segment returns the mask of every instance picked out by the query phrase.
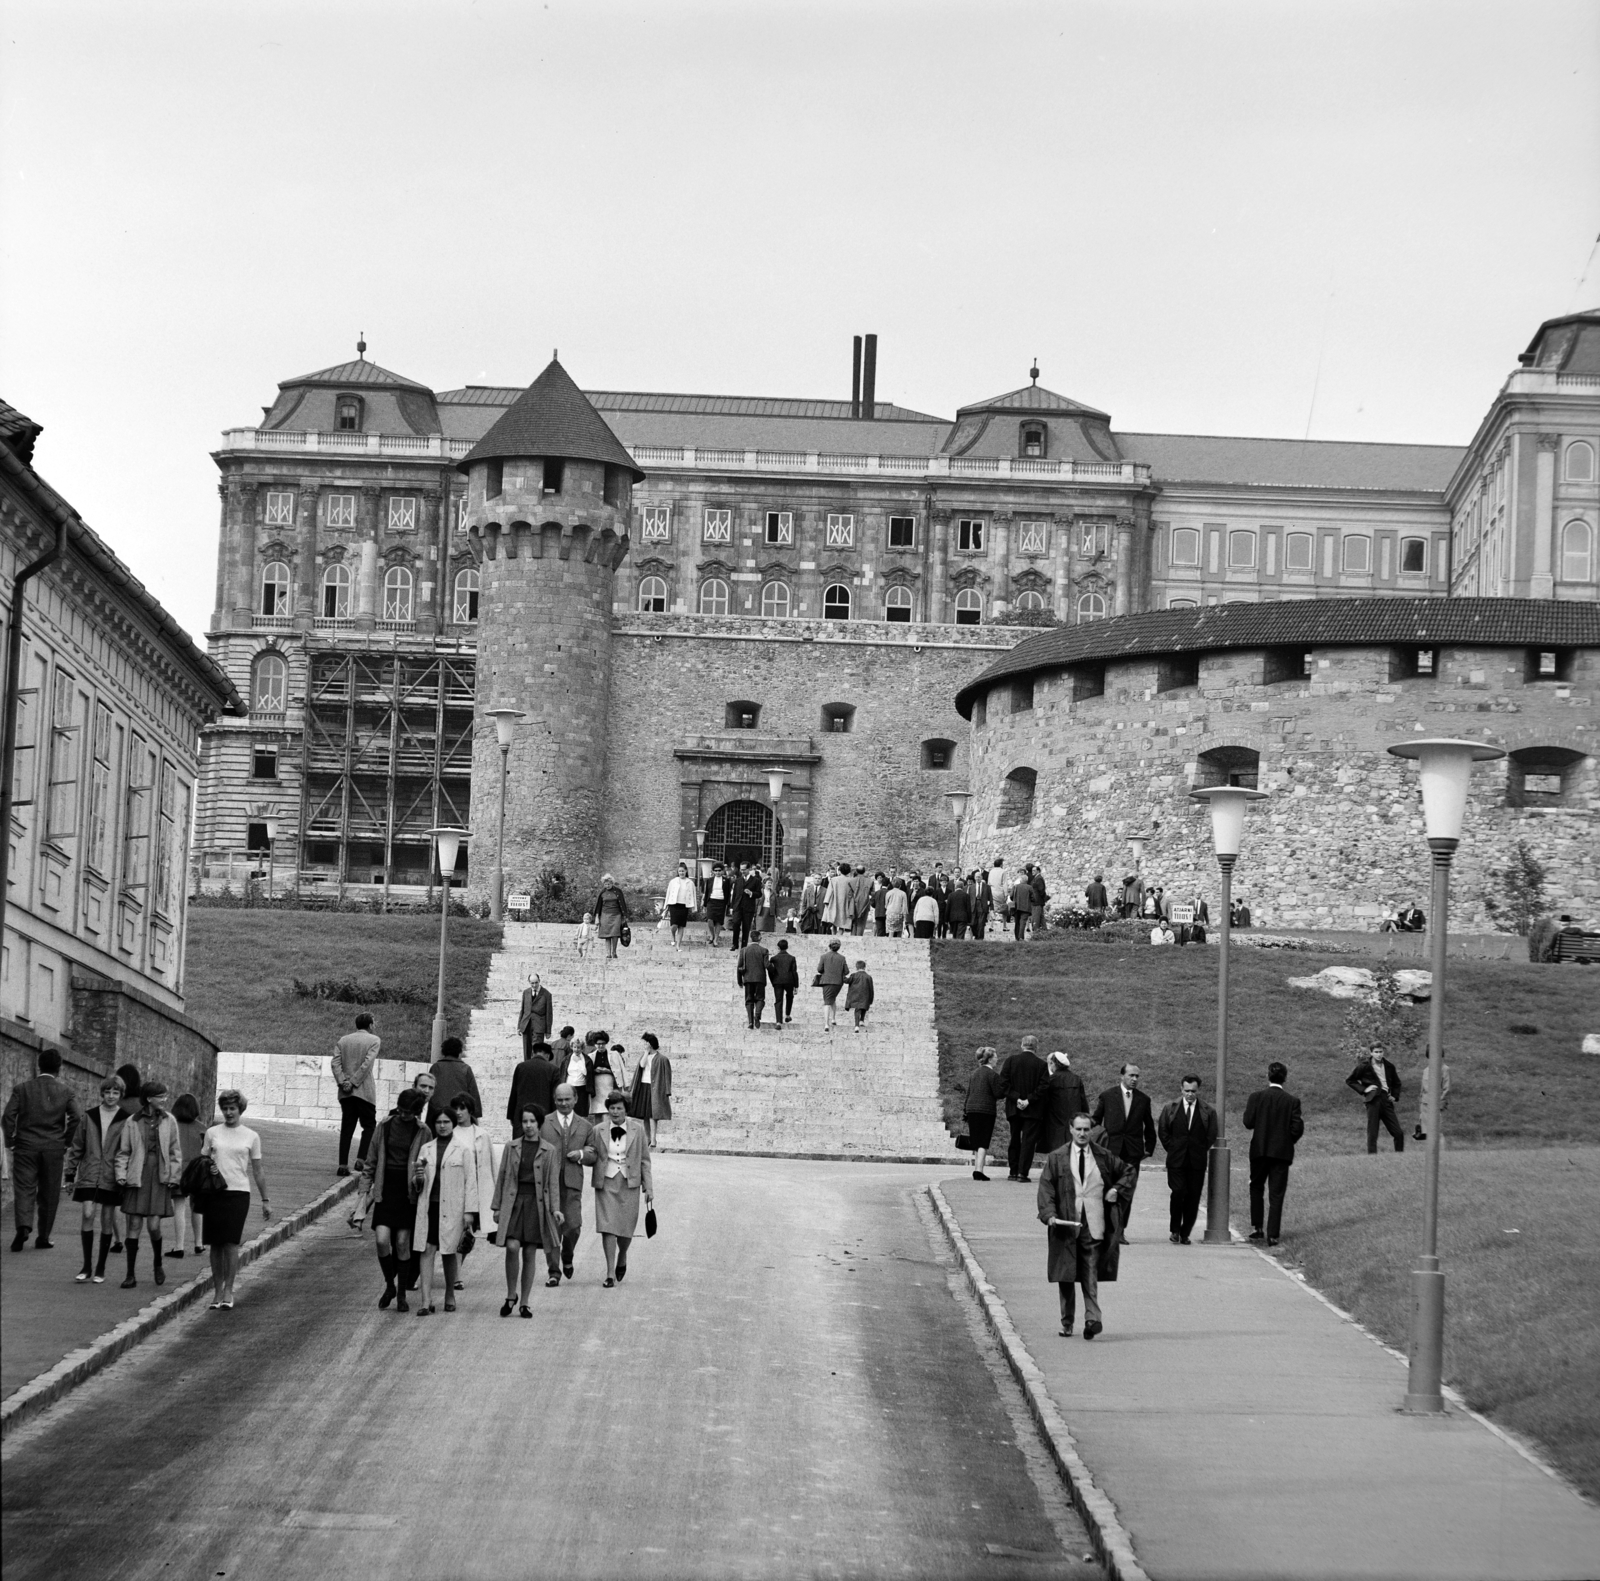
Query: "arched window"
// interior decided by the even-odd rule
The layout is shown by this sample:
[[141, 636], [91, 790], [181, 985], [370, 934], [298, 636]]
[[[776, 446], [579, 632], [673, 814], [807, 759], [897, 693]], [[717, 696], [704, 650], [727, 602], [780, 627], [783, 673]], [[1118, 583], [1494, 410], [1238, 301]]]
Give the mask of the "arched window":
[[1198, 567], [1200, 563], [1201, 535], [1198, 528], [1188, 527], [1173, 527], [1171, 537], [1171, 562], [1172, 566]]
[[1023, 767], [1012, 771], [1001, 784], [1001, 798], [997, 821], [998, 827], [1009, 827], [1028, 823], [1033, 819], [1037, 774], [1034, 769]]
[[720, 578], [710, 578], [701, 583], [699, 594], [699, 612], [708, 615], [727, 615], [729, 606], [729, 593], [728, 584]]
[[359, 397], [352, 395], [342, 395], [337, 398], [336, 409], [336, 425], [339, 431], [359, 431], [362, 426], [362, 403]]
[[790, 615], [791, 601], [790, 588], [784, 581], [772, 581], [763, 586], [761, 597], [761, 615], [770, 618], [786, 618]]
[[1400, 570], [1404, 573], [1424, 573], [1427, 568], [1427, 542], [1424, 538], [1409, 537], [1401, 539], [1401, 551]]
[[290, 572], [286, 562], [274, 561], [264, 567], [262, 573], [259, 612], [267, 616], [286, 616], [289, 612]]
[[1193, 608], [1197, 606], [1197, 601], [1192, 598], [1175, 597], [1169, 599], [1168, 607], [1173, 609], [1182, 608]]
[[667, 585], [665, 580], [658, 576], [647, 576], [641, 580], [638, 593], [638, 608], [640, 612], [660, 613], [665, 612], [667, 605]]
[[1568, 481], [1592, 481], [1595, 475], [1595, 450], [1588, 442], [1579, 440], [1572, 443], [1567, 447], [1565, 461], [1565, 476]]
[[251, 705], [253, 713], [282, 714], [286, 707], [288, 668], [285, 658], [275, 651], [267, 651], [257, 657], [252, 676]]
[[746, 729], [753, 730], [758, 728], [761, 710], [761, 703], [751, 700], [734, 700], [725, 704], [725, 729]]
[[351, 611], [352, 574], [348, 567], [340, 563], [327, 567], [322, 582], [322, 613], [325, 618], [340, 619], [349, 618]]
[[1202, 752], [1197, 757], [1198, 777], [1194, 788], [1208, 788], [1218, 786], [1235, 786], [1253, 789], [1257, 787], [1259, 772], [1259, 753], [1253, 749], [1235, 746], [1217, 748]]
[[384, 584], [384, 619], [391, 621], [410, 621], [413, 617], [413, 577], [410, 570], [402, 566], [394, 566], [387, 571]]
[[885, 593], [885, 620], [889, 622], [908, 623], [912, 620], [913, 600], [911, 591], [903, 586], [890, 586]]
[[467, 567], [458, 572], [454, 584], [453, 621], [458, 624], [476, 623], [479, 617], [479, 573], [475, 567]]
[[955, 744], [951, 739], [931, 738], [921, 742], [921, 765], [924, 770], [942, 771], [951, 769], [954, 760]]
[[1236, 530], [1228, 534], [1228, 564], [1230, 568], [1252, 568], [1256, 565], [1257, 555], [1257, 544], [1256, 533], [1252, 530]]
[[1015, 609], [1023, 611], [1044, 611], [1047, 607], [1046, 600], [1041, 592], [1034, 590], [1021, 592], [1015, 601]]
[[846, 703], [836, 702], [824, 704], [821, 711], [822, 721], [822, 728], [825, 733], [848, 733], [852, 730], [855, 707]]
[[1103, 595], [1096, 593], [1085, 593], [1079, 597], [1077, 604], [1077, 614], [1080, 622], [1092, 621], [1106, 618], [1106, 603]]
[[1562, 532], [1561, 575], [1563, 582], [1587, 582], [1593, 578], [1593, 549], [1594, 533], [1591, 525], [1582, 520], [1573, 520], [1566, 524]]
[[982, 596], [976, 589], [968, 588], [958, 592], [955, 601], [955, 623], [962, 625], [973, 625], [981, 623], [983, 604]]
[[843, 584], [835, 583], [830, 585], [824, 590], [823, 607], [824, 618], [832, 620], [848, 620], [851, 615], [851, 596], [849, 588]]
[[1371, 571], [1371, 539], [1365, 535], [1349, 534], [1343, 537], [1343, 568], [1346, 573], [1357, 574], [1365, 574]]

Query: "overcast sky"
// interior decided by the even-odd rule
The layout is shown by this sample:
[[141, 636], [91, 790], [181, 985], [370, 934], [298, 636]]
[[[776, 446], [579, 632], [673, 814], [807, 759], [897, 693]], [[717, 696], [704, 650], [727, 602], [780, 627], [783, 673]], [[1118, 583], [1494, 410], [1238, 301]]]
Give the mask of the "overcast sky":
[[218, 499], [210, 454], [223, 427], [254, 424], [280, 380], [347, 359], [364, 329], [372, 361], [433, 386], [531, 381], [553, 349], [587, 387], [848, 397], [852, 333], [880, 335], [879, 396], [940, 414], [1023, 384], [1035, 355], [1047, 386], [1110, 411], [1121, 429], [1465, 443], [1541, 318], [1600, 303], [1600, 10], [1589, 0], [1160, 3], [934, 4], [446, 3], [8, 3], [0, 15], [0, 393], [45, 426], [38, 466], [196, 634], [213, 607]]

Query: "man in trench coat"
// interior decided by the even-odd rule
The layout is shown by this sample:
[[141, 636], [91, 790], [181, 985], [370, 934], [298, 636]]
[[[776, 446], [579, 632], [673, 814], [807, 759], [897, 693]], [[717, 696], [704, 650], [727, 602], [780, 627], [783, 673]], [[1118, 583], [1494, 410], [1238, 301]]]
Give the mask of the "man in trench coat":
[[1099, 1282], [1116, 1280], [1119, 1218], [1118, 1188], [1127, 1166], [1102, 1146], [1089, 1140], [1091, 1122], [1087, 1113], [1074, 1116], [1071, 1139], [1046, 1157], [1037, 1192], [1038, 1215], [1049, 1231], [1047, 1277], [1058, 1286], [1062, 1337], [1072, 1336], [1075, 1316], [1075, 1284], [1081, 1284], [1084, 1292], [1084, 1339], [1091, 1340], [1104, 1329], [1098, 1297]]

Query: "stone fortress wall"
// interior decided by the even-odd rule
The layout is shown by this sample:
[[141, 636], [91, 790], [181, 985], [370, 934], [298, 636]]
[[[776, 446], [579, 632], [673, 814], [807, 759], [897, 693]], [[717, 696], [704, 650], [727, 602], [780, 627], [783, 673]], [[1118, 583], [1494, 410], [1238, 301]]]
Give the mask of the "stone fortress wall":
[[1233, 892], [1250, 904], [1256, 926], [1372, 929], [1386, 908], [1413, 901], [1428, 909], [1429, 870], [1415, 766], [1389, 755], [1387, 744], [1422, 735], [1481, 738], [1516, 755], [1477, 767], [1452, 885], [1452, 928], [1487, 931], [1495, 926], [1483, 897], [1502, 895], [1494, 877], [1520, 839], [1547, 869], [1546, 905], [1592, 921], [1600, 909], [1599, 646], [1563, 651], [1561, 678], [1535, 679], [1538, 650], [1520, 646], [1438, 646], [1436, 675], [1406, 675], [1414, 650], [1376, 644], [1147, 652], [975, 685], [962, 698], [971, 713], [971, 855], [1042, 863], [1054, 900], [1081, 905], [1083, 886], [1099, 871], [1112, 889], [1133, 867], [1126, 836], [1152, 828], [1142, 873], [1187, 900], [1199, 891], [1215, 906], [1220, 891], [1207, 811], [1188, 792], [1252, 770], [1271, 799], [1250, 807]]

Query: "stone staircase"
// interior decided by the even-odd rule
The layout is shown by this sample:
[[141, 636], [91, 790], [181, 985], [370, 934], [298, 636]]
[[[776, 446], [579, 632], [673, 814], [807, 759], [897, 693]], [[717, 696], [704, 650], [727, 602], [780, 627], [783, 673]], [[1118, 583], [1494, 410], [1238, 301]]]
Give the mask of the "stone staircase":
[[673, 1121], [660, 1132], [659, 1145], [669, 1150], [912, 1161], [960, 1162], [940, 1111], [929, 948], [924, 941], [846, 938], [844, 951], [867, 961], [877, 997], [865, 1033], [856, 1036], [841, 1005], [839, 1026], [831, 1035], [824, 1031], [820, 991], [808, 986], [826, 939], [790, 937], [801, 977], [793, 1025], [778, 1033], [773, 1024], [771, 990], [761, 1031], [748, 1031], [732, 951], [697, 942], [673, 951], [668, 932], [644, 926], [612, 963], [596, 941], [584, 960], [577, 955], [575, 927], [506, 923], [503, 946], [490, 967], [484, 1005], [473, 1012], [464, 1054], [475, 1070], [492, 1130], [503, 1125], [511, 1074], [522, 1053], [515, 1023], [527, 974], [537, 970], [554, 998], [556, 1027], [571, 1023], [580, 1039], [590, 1028], [606, 1028], [636, 1062], [643, 1032], [654, 1032], [673, 1067]]

